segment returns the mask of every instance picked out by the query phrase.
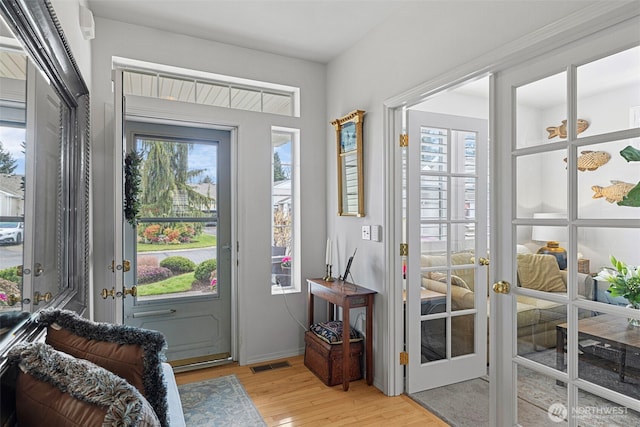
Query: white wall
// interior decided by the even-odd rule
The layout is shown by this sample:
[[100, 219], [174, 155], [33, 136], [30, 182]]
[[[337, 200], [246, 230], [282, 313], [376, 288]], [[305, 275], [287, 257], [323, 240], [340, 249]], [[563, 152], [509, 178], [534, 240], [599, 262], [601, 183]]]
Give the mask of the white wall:
[[386, 324], [388, 293], [392, 285], [385, 282], [384, 242], [362, 241], [360, 237], [360, 224], [384, 224], [383, 190], [384, 186], [383, 101], [425, 82], [496, 49], [506, 43], [525, 35], [583, 7], [585, 2], [559, 1], [478, 2], [470, 1], [451, 2], [412, 2], [395, 13], [358, 43], [330, 63], [327, 72], [327, 120], [339, 117], [357, 108], [365, 110], [364, 129], [365, 218], [337, 217], [336, 165], [334, 160], [336, 156], [333, 134], [327, 134], [328, 184], [327, 218], [329, 235], [337, 241], [338, 253], [334, 261], [343, 265], [347, 253], [357, 246], [358, 254], [353, 266], [353, 275], [358, 283], [377, 291], [374, 320], [375, 384], [384, 391], [388, 374], [386, 368], [390, 356], [382, 344], [381, 334]]
[[[239, 361], [243, 364], [300, 354], [304, 348], [303, 331], [287, 312], [282, 295], [271, 295], [270, 281], [271, 258], [270, 223], [271, 125], [301, 129], [301, 171], [302, 265], [301, 278], [320, 276], [323, 272], [322, 258], [326, 239], [326, 213], [324, 209], [326, 186], [326, 151], [324, 146], [328, 127], [325, 121], [325, 66], [318, 64], [113, 21], [97, 18], [93, 54], [92, 124], [94, 135], [94, 192], [107, 196], [96, 201], [94, 231], [96, 273], [96, 289], [111, 288], [111, 274], [106, 268], [112, 256], [112, 231], [113, 215], [109, 208], [108, 195], [112, 194], [113, 159], [112, 124], [107, 118], [112, 104], [111, 79], [112, 55], [190, 69], [301, 87], [301, 118], [296, 118], [200, 106], [198, 114], [208, 115], [209, 121], [238, 127], [238, 191], [239, 269], [238, 273]], [[300, 294], [287, 294], [287, 302], [297, 319], [306, 324], [306, 281]], [[96, 320], [112, 320], [112, 308], [100, 299], [96, 301]], [[180, 103], [175, 103], [176, 111], [180, 112]]]

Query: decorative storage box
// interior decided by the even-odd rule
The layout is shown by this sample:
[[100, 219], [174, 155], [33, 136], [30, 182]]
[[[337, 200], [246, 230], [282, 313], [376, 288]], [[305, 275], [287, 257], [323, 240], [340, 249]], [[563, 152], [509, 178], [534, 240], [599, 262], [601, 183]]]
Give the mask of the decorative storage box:
[[578, 259], [578, 267], [577, 269], [579, 273], [589, 274], [590, 272], [590, 264], [588, 259]]
[[[315, 333], [308, 331], [305, 334], [305, 347], [304, 364], [310, 370], [328, 386], [334, 386], [342, 383], [342, 367], [343, 355], [342, 344], [330, 344], [318, 337]], [[362, 378], [361, 363], [361, 359], [363, 351], [363, 340], [350, 343], [350, 361], [349, 372], [350, 376], [349, 381], [357, 380]]]

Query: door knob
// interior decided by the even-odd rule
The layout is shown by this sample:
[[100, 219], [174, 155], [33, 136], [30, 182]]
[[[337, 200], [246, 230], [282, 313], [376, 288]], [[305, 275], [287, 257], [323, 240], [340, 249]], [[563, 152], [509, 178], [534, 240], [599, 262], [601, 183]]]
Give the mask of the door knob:
[[508, 294], [510, 291], [510, 283], [506, 281], [499, 281], [493, 284], [493, 288], [494, 292], [504, 294]]
[[107, 299], [108, 296], [111, 296], [113, 300], [114, 297], [115, 299], [115, 288], [113, 288], [109, 291], [105, 288], [103, 288], [101, 292], [101, 295], [103, 299]]
[[46, 303], [50, 302], [52, 298], [52, 294], [51, 292], [47, 292], [44, 294], [39, 293], [41, 292], [35, 291], [33, 295], [33, 303], [36, 305], [43, 301]]
[[7, 298], [7, 305], [12, 306], [16, 305], [17, 303], [22, 302], [22, 299], [20, 297], [20, 295], [10, 294]]
[[134, 297], [138, 296], [137, 295], [137, 287], [133, 285], [131, 289], [128, 289], [124, 288], [123, 291], [123, 298], [126, 298], [126, 295], [130, 295]]
[[479, 264], [483, 266], [488, 266], [490, 264], [490, 260], [488, 258], [480, 257], [479, 260]]

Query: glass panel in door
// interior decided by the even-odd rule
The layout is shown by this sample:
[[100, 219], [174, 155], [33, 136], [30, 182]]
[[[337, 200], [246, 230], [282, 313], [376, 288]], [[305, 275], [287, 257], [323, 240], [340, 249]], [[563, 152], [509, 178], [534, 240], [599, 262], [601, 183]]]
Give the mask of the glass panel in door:
[[175, 298], [204, 293], [217, 294], [217, 261], [216, 256], [217, 236], [217, 187], [215, 182], [216, 172], [217, 145], [194, 141], [182, 141], [165, 138], [152, 138], [139, 136], [135, 140], [136, 151], [142, 155], [139, 168], [141, 172], [140, 215], [143, 219], [137, 225], [135, 267], [139, 301], [169, 297]]
[[408, 376], [409, 393], [486, 375], [487, 324], [486, 319], [486, 269], [475, 260], [477, 255], [486, 256], [486, 147], [487, 121], [478, 119], [410, 110], [408, 118], [409, 139], [408, 180], [409, 240], [408, 339], [410, 372]]

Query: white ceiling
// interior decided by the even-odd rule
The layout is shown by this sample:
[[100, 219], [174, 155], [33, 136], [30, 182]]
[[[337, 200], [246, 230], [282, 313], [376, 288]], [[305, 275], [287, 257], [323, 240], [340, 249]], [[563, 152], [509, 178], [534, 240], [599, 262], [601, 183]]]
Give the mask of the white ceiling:
[[88, 6], [95, 16], [140, 25], [282, 55], [324, 63], [328, 62], [360, 40], [373, 28], [408, 1], [404, 0], [168, 0], [88, 0]]

